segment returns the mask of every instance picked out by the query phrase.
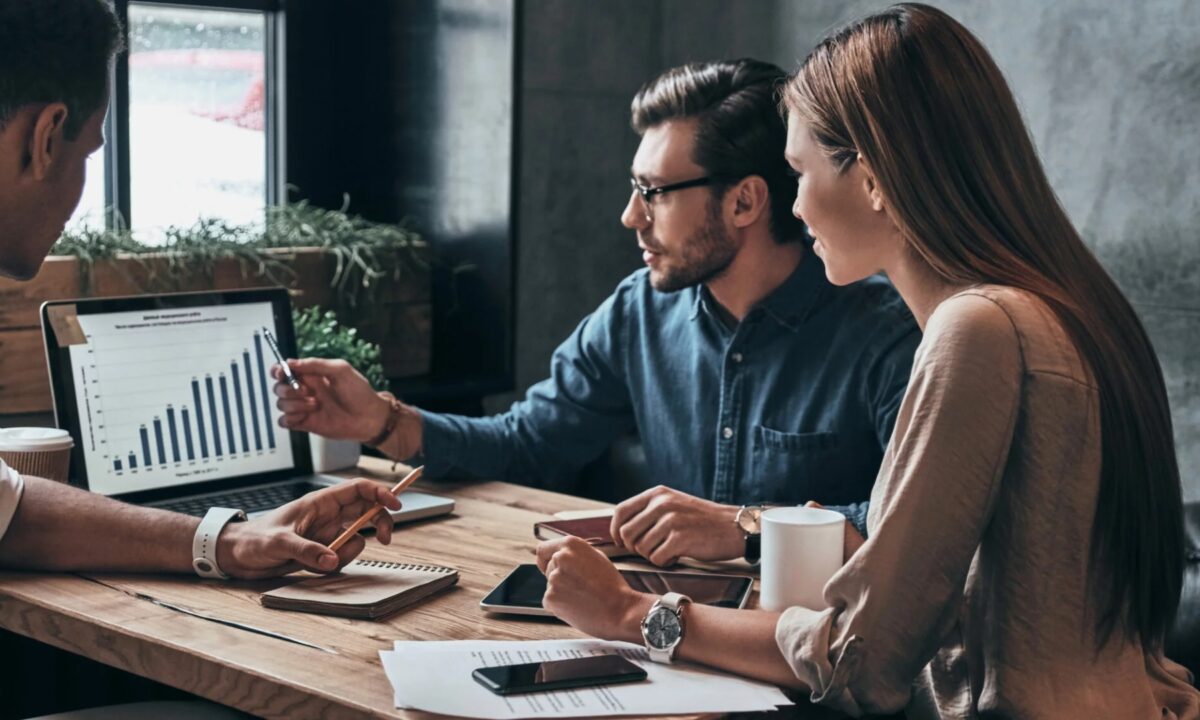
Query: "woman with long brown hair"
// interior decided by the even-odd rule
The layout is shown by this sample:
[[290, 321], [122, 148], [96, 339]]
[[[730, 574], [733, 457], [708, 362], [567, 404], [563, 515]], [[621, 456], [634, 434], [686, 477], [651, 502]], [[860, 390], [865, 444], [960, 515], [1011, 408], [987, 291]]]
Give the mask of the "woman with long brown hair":
[[[867, 539], [825, 587], [826, 611], [794, 607], [780, 614], [689, 606], [678, 656], [810, 691], [813, 700], [856, 714], [907, 709], [910, 717], [1193, 718], [1200, 716], [1200, 698], [1184, 669], [1162, 657], [1162, 644], [1178, 605], [1183, 567], [1181, 491], [1166, 393], [1157, 357], [1131, 306], [1081, 240], [1051, 189], [1007, 83], [980, 41], [944, 12], [921, 4], [902, 4], [848, 25], [819, 44], [783, 90], [789, 125], [787, 158], [797, 175], [796, 215], [808, 225], [831, 282], [842, 285], [885, 271], [925, 331], [908, 389], [871, 500]], [[545, 605], [574, 626], [603, 637], [640, 641], [639, 622], [656, 599], [626, 587], [606, 559], [583, 542], [559, 541], [539, 547], [539, 563], [549, 578]]]

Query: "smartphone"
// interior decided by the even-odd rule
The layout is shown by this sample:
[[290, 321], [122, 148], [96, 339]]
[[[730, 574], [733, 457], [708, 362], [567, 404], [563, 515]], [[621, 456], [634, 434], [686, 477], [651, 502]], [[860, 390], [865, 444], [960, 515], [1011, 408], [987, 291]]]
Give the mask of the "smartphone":
[[[745, 608], [753, 587], [753, 578], [749, 576], [688, 572], [631, 570], [623, 569], [619, 572], [629, 585], [637, 591], [660, 595], [670, 592], [678, 592], [687, 596], [695, 603], [732, 608]], [[541, 605], [546, 589], [546, 580], [536, 565], [524, 564], [518, 566], [480, 602], [480, 607], [487, 612], [544, 616], [553, 616]]]
[[475, 680], [498, 695], [505, 695], [639, 681], [647, 679], [646, 671], [634, 663], [619, 655], [608, 654], [579, 658], [503, 666], [485, 667], [474, 670], [472, 675]]

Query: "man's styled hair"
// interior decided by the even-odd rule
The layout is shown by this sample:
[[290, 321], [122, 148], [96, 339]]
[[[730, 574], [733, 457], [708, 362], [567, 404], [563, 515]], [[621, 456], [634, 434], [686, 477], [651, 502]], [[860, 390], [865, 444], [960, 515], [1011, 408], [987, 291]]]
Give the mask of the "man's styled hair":
[[752, 59], [739, 59], [688, 64], [668, 70], [644, 85], [632, 101], [632, 127], [640, 135], [650, 128], [670, 120], [695, 119], [698, 123], [692, 160], [708, 173], [724, 181], [713, 185], [720, 191], [748, 176], [761, 176], [768, 185], [771, 207], [771, 230], [778, 243], [804, 239], [804, 224], [792, 214], [795, 187], [784, 157], [787, 128], [777, 109], [777, 90], [789, 77], [779, 66]]
[[105, 0], [3, 0], [0, 4], [0, 129], [10, 120], [21, 107], [37, 103], [63, 102], [69, 108], [63, 134], [70, 140], [77, 138], [84, 124], [105, 102], [110, 61], [122, 46], [122, 31], [112, 6]]

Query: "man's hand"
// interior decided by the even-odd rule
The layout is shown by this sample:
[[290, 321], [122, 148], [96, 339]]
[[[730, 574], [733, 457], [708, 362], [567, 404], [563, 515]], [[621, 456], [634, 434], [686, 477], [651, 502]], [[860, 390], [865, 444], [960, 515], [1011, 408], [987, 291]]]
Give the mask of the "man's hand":
[[335, 439], [347, 439], [365, 442], [379, 433], [387, 419], [389, 404], [385, 399], [377, 395], [365, 377], [343, 360], [313, 359], [293, 359], [286, 361], [302, 385], [299, 391], [288, 385], [278, 364], [271, 368], [271, 376], [276, 379], [277, 407], [284, 413], [279, 423], [282, 427], [309, 432]]
[[[281, 368], [277, 365], [272, 367], [271, 373], [276, 380], [277, 407], [284, 413], [278, 424], [293, 430], [310, 432], [333, 439], [349, 439], [364, 443], [375, 438], [386, 425], [390, 411], [390, 402], [376, 393], [365, 378], [345, 361], [321, 359], [288, 359], [288, 364], [301, 383], [302, 389], [297, 391], [284, 381]], [[419, 412], [406, 404], [390, 437], [378, 448], [397, 460], [408, 459], [420, 451], [422, 439], [422, 425]]]
[[684, 556], [700, 560], [722, 560], [740, 557], [745, 553], [745, 535], [735, 522], [738, 507], [718, 504], [659, 485], [619, 504], [615, 509], [610, 528], [613, 539], [619, 546], [633, 550], [659, 567], [671, 565]]
[[590, 635], [601, 638], [636, 642], [640, 640], [639, 622], [654, 602], [654, 596], [633, 590], [606, 556], [581, 538], [570, 536], [541, 543], [537, 548], [537, 564], [547, 579], [547, 588], [543, 598], [543, 606], [561, 620]]
[[[853, 555], [865, 542], [865, 538], [862, 536], [851, 522], [847, 520], [844, 527], [844, 551], [843, 564], [849, 560]], [[814, 501], [808, 501], [804, 507], [823, 508], [823, 505]]]
[[[390, 510], [399, 510], [400, 502], [384, 485], [368, 480], [360, 479], [312, 492], [265, 515], [246, 522], [229, 523], [217, 540], [217, 563], [223, 571], [235, 577], [248, 579], [277, 576], [303, 569], [319, 572], [334, 571], [354, 559], [365, 547], [364, 538], [356, 535], [335, 552], [326, 547], [344, 528], [378, 502]], [[374, 521], [377, 539], [384, 544], [390, 544], [393, 522], [388, 512], [380, 511]]]

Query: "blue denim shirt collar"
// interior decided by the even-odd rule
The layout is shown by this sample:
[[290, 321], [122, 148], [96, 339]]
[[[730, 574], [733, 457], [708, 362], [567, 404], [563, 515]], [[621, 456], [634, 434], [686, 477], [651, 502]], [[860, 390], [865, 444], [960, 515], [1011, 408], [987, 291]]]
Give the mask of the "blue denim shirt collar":
[[[780, 286], [756, 305], [749, 316], [760, 310], [789, 330], [796, 332], [813, 311], [820, 306], [826, 289], [830, 287], [822, 261], [811, 250], [807, 250], [795, 270]], [[715, 301], [705, 285], [697, 285], [690, 291], [694, 293], [693, 307], [689, 318], [694, 321], [702, 310], [714, 320], [718, 319], [710, 304]]]

